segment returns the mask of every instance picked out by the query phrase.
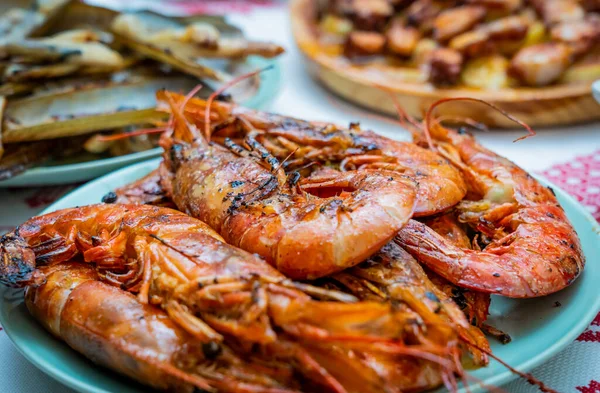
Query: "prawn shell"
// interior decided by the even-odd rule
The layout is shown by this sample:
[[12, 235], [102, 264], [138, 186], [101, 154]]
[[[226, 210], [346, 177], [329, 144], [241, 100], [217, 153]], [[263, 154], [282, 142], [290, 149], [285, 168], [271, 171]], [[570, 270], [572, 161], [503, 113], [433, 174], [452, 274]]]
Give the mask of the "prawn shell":
[[65, 264], [48, 274], [46, 283], [37, 288], [28, 287], [25, 300], [26, 306], [33, 316], [49, 331], [95, 363], [119, 372], [158, 389], [172, 389], [184, 392], [191, 392], [193, 387], [161, 369], [157, 362], [170, 362], [178, 351], [185, 345], [186, 335], [159, 309], [139, 303], [133, 295], [95, 280], [96, 274], [93, 267], [80, 264]]

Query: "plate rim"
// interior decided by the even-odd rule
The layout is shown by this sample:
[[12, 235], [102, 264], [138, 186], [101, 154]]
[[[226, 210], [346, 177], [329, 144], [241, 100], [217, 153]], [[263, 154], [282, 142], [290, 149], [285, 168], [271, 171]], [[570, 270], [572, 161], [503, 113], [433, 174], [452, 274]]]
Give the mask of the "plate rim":
[[[600, 311], [600, 296], [597, 296], [571, 329], [566, 331], [560, 338], [531, 358], [512, 366], [523, 372], [529, 372], [534, 368], [549, 360], [563, 350], [570, 344], [585, 330]], [[159, 163], [161, 158], [156, 158], [133, 164], [114, 171], [85, 184], [68, 193], [45, 209], [39, 214], [45, 214], [58, 209], [62, 201], [86, 190], [108, 182], [112, 179], [123, 178], [125, 174], [147, 168]], [[540, 175], [534, 174], [532, 175], [545, 186], [551, 187], [569, 205], [573, 207], [577, 215], [587, 222], [595, 237], [600, 237], [600, 225], [585, 208], [570, 195], [555, 184]], [[47, 375], [83, 392], [102, 393], [106, 391], [97, 388], [92, 384], [68, 377], [60, 378], [63, 372], [51, 367], [53, 371], [44, 370], [45, 365], [31, 359], [33, 354], [26, 355], [20, 347], [15, 344], [9, 329], [5, 329], [10, 339], [24, 357]], [[484, 391], [484, 385], [501, 386], [518, 378], [519, 377], [504, 367], [500, 372], [484, 380], [480, 383], [476, 382], [469, 385], [470, 391], [474, 393]], [[600, 243], [595, 243], [591, 251], [593, 255], [586, 255], [586, 265], [593, 263], [591, 259], [600, 257], [593, 252], [600, 252]], [[462, 388], [458, 391], [464, 393], [466, 389]], [[4, 313], [0, 312], [0, 319]], [[1, 294], [7, 289], [2, 289]], [[0, 323], [5, 323], [1, 319]], [[446, 390], [436, 390], [436, 392]]]
[[[162, 149], [158, 147], [148, 150], [127, 154], [122, 156], [102, 158], [96, 160], [60, 165], [34, 167], [18, 175], [8, 179], [0, 181], [0, 188], [7, 187], [24, 187], [41, 185], [27, 179], [45, 176], [62, 176], [69, 172], [97, 169], [113, 165], [128, 165], [160, 155]], [[255, 67], [259, 69], [273, 66], [269, 71], [261, 75], [261, 82], [255, 94], [240, 103], [242, 106], [258, 109], [268, 106], [281, 93], [282, 81], [282, 71], [281, 60], [277, 58], [271, 59], [266, 59], [255, 56], [248, 56], [247, 62], [250, 67]], [[63, 182], [43, 183], [43, 185], [63, 184]], [[109, 172], [123, 168], [119, 168]]]

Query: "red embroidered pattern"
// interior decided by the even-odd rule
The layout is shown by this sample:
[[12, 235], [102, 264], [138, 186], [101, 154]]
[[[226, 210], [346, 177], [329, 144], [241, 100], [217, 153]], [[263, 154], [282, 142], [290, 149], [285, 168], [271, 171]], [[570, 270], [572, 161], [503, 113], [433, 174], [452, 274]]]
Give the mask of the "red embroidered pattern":
[[576, 340], [582, 342], [600, 342], [600, 331], [585, 330]]
[[596, 381], [597, 380], [592, 380], [588, 386], [579, 386], [575, 388], [582, 393], [596, 393], [600, 392], [600, 382]]
[[600, 221], [600, 149], [592, 154], [585, 156], [577, 157], [574, 161], [564, 164], [557, 165], [543, 172], [543, 175], [573, 196], [588, 209], [595, 218]]
[[[589, 329], [588, 329], [582, 333], [577, 339], [577, 341], [586, 342], [600, 342], [600, 331], [596, 331]], [[598, 314], [592, 322], [590, 326], [600, 326], [600, 314]]]

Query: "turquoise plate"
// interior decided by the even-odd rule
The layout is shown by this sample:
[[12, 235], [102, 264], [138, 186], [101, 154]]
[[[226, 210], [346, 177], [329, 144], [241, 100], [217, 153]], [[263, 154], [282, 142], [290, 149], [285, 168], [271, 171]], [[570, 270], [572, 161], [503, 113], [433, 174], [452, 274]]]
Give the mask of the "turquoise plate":
[[[163, 150], [158, 148], [122, 156], [100, 159], [86, 162], [66, 163], [55, 163], [30, 169], [15, 177], [0, 182], [0, 188], [68, 184], [90, 180], [137, 162], [141, 162], [160, 155]], [[260, 82], [253, 95], [247, 93], [239, 99], [243, 106], [255, 109], [265, 108], [273, 101], [280, 89], [281, 83], [281, 68], [278, 60], [266, 59], [255, 57], [250, 57], [243, 65], [244, 70], [251, 71], [273, 65], [272, 69], [267, 72], [260, 74]]]
[[[600, 279], [600, 227], [582, 207], [563, 191], [551, 185], [580, 237], [587, 262], [585, 270], [572, 286], [558, 293], [543, 298], [520, 300], [493, 297], [491, 308], [490, 323], [508, 333], [512, 336], [513, 341], [505, 346], [491, 340], [493, 352], [509, 364], [522, 371], [528, 371], [552, 357], [573, 341], [589, 324], [600, 309], [600, 297], [597, 292]], [[21, 291], [3, 289], [0, 295], [0, 320], [9, 337], [25, 357], [48, 375], [81, 392], [120, 392], [124, 393], [147, 392], [146, 388], [94, 365], [64, 344], [47, 333], [28, 313], [23, 303]], [[156, 168], [159, 160], [151, 160], [119, 170], [80, 187], [48, 208], [45, 213], [59, 209], [99, 202], [102, 196], [115, 188], [139, 178]], [[471, 375], [489, 386], [499, 386], [517, 377], [493, 360], [488, 367], [471, 373]], [[471, 385], [471, 392], [484, 391], [480, 386]], [[560, 308], [554, 305], [560, 301]], [[541, 179], [544, 184], [550, 183]]]

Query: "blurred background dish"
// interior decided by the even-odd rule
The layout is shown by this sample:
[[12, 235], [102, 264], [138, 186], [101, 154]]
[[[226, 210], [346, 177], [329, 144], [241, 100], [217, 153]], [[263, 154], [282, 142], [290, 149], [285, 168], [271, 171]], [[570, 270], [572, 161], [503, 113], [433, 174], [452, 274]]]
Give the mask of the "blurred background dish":
[[[467, 5], [456, 6], [455, 2], [429, 1], [293, 0], [291, 6], [292, 27], [297, 44], [305, 56], [310, 71], [320, 82], [340, 96], [371, 109], [390, 114], [396, 114], [394, 106], [382, 86], [392, 92], [411, 116], [420, 117], [429, 105], [441, 98], [467, 96], [492, 102], [532, 126], [542, 126], [579, 123], [600, 118], [591, 93], [591, 82], [600, 76], [600, 16], [594, 2], [562, 1], [469, 1]], [[511, 127], [516, 126], [488, 108], [449, 103], [439, 108], [438, 113], [448, 117], [467, 117], [490, 126]]]
[[[284, 52], [280, 45], [246, 39], [241, 30], [217, 16], [169, 17], [143, 11], [121, 13], [117, 11], [68, 0], [41, 0], [32, 8], [27, 1], [4, 2], [1, 7], [0, 28], [3, 32], [0, 48], [0, 187], [66, 183], [87, 180], [127, 164], [158, 155], [158, 138], [166, 123], [167, 115], [155, 110], [155, 92], [164, 88], [187, 93], [201, 83], [200, 96], [207, 97], [215, 90], [239, 76], [263, 68], [277, 66], [273, 58]], [[255, 108], [266, 104], [279, 89], [279, 70], [277, 69], [247, 79], [233, 86], [222, 99], [229, 99]]]

